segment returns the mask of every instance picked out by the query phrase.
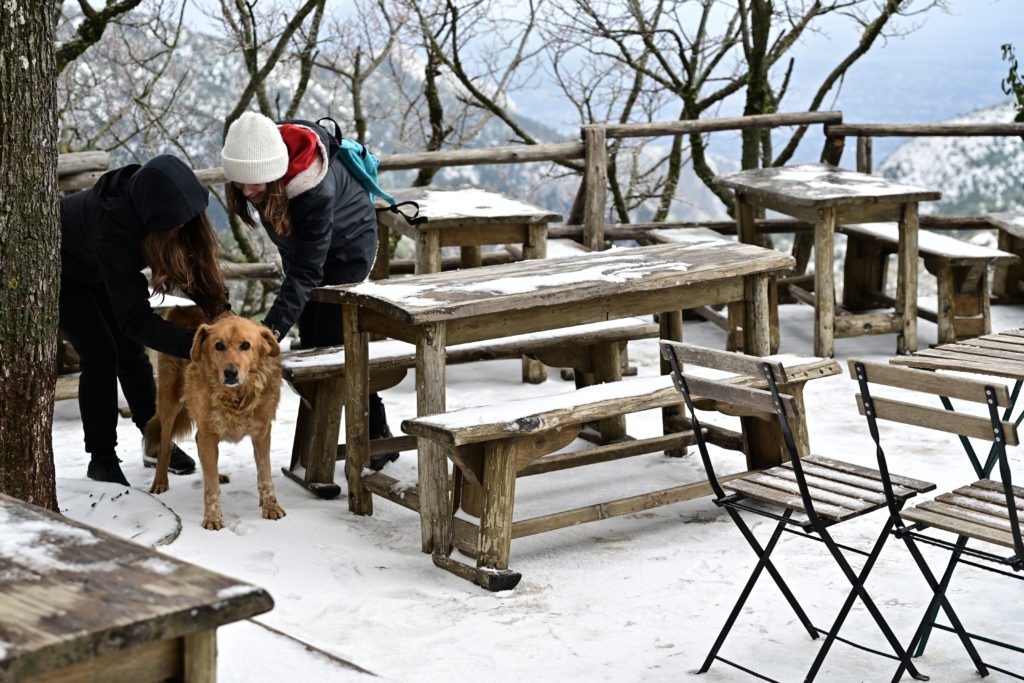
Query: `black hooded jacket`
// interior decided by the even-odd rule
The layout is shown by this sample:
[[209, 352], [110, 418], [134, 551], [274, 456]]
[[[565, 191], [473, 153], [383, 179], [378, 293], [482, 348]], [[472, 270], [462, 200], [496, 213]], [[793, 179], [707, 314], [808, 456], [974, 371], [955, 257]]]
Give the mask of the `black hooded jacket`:
[[366, 278], [373, 264], [377, 249], [376, 214], [366, 191], [344, 166], [337, 154], [337, 143], [325, 128], [307, 121], [294, 120], [279, 122], [302, 125], [316, 133], [321, 143], [321, 161], [327, 164], [326, 172], [316, 185], [289, 200], [289, 216], [293, 232], [287, 237], [277, 235], [271, 222], [261, 213], [260, 218], [270, 238], [279, 249], [285, 274], [281, 289], [263, 322], [280, 337], [293, 326], [308, 301], [313, 288], [326, 284], [345, 284], [359, 282]]
[[188, 222], [208, 207], [208, 190], [198, 180], [190, 168], [175, 156], [159, 155], [141, 166], [134, 164], [105, 173], [93, 188], [67, 197], [61, 201], [61, 242], [62, 288], [79, 284], [105, 287], [119, 325], [125, 334], [146, 346], [168, 354], [188, 358], [194, 333], [166, 322], [151, 310], [147, 280], [141, 271], [146, 265], [143, 255], [143, 240], [147, 233], [167, 230]]

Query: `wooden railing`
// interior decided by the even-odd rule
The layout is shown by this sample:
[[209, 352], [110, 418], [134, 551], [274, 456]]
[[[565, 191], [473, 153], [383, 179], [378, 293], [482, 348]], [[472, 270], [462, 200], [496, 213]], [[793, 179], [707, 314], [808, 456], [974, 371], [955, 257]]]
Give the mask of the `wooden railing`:
[[[594, 249], [602, 249], [606, 239], [637, 239], [652, 228], [677, 227], [709, 227], [725, 234], [735, 234], [735, 224], [730, 221], [617, 224], [605, 224], [605, 217], [608, 182], [607, 140], [611, 139], [668, 136], [791, 126], [823, 125], [825, 142], [822, 153], [823, 160], [839, 164], [847, 137], [857, 138], [857, 170], [870, 173], [872, 169], [872, 138], [898, 136], [1024, 136], [1024, 123], [862, 124], [843, 123], [841, 111], [784, 113], [741, 117], [631, 124], [594, 124], [581, 127], [581, 141], [386, 155], [380, 157], [381, 172], [428, 168], [542, 162], [583, 162], [579, 201], [582, 201], [581, 224], [552, 227], [551, 236], [573, 238]], [[62, 190], [71, 191], [91, 187], [109, 166], [109, 154], [101, 151], [61, 155], [58, 165], [59, 185]], [[971, 216], [947, 217], [921, 215], [921, 227], [935, 230], [980, 230], [993, 228], [984, 218]], [[809, 223], [788, 219], [758, 221], [759, 231], [771, 233], [800, 233], [812, 229]], [[221, 168], [198, 169], [195, 174], [205, 184], [222, 184], [226, 182]]]
[[846, 124], [826, 125], [825, 132], [827, 141], [826, 148], [841, 155], [847, 137], [855, 137], [857, 141], [856, 156], [856, 170], [870, 174], [873, 168], [872, 141], [873, 137], [973, 137], [990, 136], [995, 137], [1024, 136], [1024, 123], [958, 123], [912, 124], [865, 123], [867, 124]]

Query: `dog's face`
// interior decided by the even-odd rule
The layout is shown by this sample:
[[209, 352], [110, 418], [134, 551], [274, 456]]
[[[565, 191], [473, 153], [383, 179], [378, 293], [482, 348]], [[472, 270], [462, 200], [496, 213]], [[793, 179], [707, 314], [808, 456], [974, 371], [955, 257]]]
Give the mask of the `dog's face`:
[[244, 385], [253, 368], [266, 356], [279, 356], [280, 349], [272, 331], [247, 319], [234, 315], [225, 315], [210, 324], [200, 325], [195, 335], [190, 355], [193, 363], [202, 363], [215, 372], [218, 382], [229, 387]]

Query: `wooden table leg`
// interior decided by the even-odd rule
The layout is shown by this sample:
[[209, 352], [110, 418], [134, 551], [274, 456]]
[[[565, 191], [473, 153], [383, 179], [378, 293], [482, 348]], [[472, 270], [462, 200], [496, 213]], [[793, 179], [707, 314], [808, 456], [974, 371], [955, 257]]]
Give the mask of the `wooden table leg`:
[[368, 422], [369, 364], [368, 349], [369, 335], [361, 331], [359, 323], [359, 307], [354, 304], [345, 304], [343, 308], [344, 346], [346, 363], [345, 388], [346, 461], [345, 465], [350, 512], [362, 515], [373, 515], [372, 495], [362, 482], [362, 471], [370, 463]]
[[508, 568], [510, 549], [514, 503], [516, 449], [515, 440], [509, 439], [486, 443], [485, 448], [484, 481], [483, 481], [484, 493], [483, 508], [480, 520], [478, 566], [502, 570]]
[[[450, 527], [448, 493], [448, 473], [447, 458], [441, 446], [427, 439], [419, 438], [418, 443], [418, 476], [420, 504], [422, 551], [426, 553], [435, 552], [446, 553], [450, 542]], [[444, 323], [433, 323], [423, 327], [417, 342], [416, 377], [417, 417], [445, 412], [446, 328]]]
[[217, 656], [216, 641], [216, 629], [184, 635], [183, 668], [183, 683], [216, 683], [216, 660]]
[[[313, 397], [313, 408], [311, 416], [305, 426], [308, 430], [308, 451], [305, 478], [306, 484], [333, 484], [334, 480], [343, 405], [347, 389], [345, 377], [333, 377], [318, 381]], [[301, 426], [297, 423], [296, 430]]]
[[441, 258], [440, 233], [436, 230], [420, 230], [418, 235], [415, 258], [416, 258], [414, 274], [436, 273], [441, 271]]
[[835, 300], [834, 273], [834, 239], [837, 215], [834, 207], [828, 206], [820, 208], [815, 225], [815, 311], [814, 354], [821, 357], [832, 357], [834, 353], [834, 332]]
[[[683, 341], [683, 333], [682, 310], [677, 310], [659, 313], [660, 339], [664, 340]], [[671, 426], [677, 416], [684, 416], [684, 408], [680, 405], [662, 408], [663, 434], [670, 434], [673, 430]], [[687, 451], [684, 447], [664, 451], [667, 456], [674, 457], [681, 457], [686, 455]], [[661, 375], [671, 374], [671, 367], [666, 359], [661, 358], [660, 363]]]
[[897, 354], [910, 354], [917, 350], [917, 295], [918, 273], [918, 207], [916, 202], [910, 202], [903, 205], [899, 223], [898, 274], [896, 302], [896, 313], [902, 316], [902, 331], [897, 340]]
[[[591, 360], [597, 382], [601, 383], [618, 381], [622, 380], [622, 367], [619, 350], [620, 342], [605, 342], [593, 346], [591, 350]], [[626, 419], [624, 415], [598, 420], [598, 428], [603, 442], [610, 443], [626, 437]]]
[[[525, 231], [526, 239], [523, 243], [523, 260], [538, 259], [544, 259], [547, 255], [547, 223], [528, 224]], [[523, 383], [539, 384], [547, 380], [547, 367], [540, 361], [523, 356], [522, 361], [522, 379]]]

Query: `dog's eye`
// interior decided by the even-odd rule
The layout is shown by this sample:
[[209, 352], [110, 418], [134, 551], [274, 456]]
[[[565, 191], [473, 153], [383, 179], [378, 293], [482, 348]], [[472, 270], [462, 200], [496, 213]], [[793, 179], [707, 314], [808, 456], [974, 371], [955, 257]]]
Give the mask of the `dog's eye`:
[[226, 345], [222, 342], [218, 341], [215, 345], [215, 349], [218, 351], [222, 351], [226, 350]]
[[242, 351], [246, 351], [250, 349], [251, 345], [249, 341], [245, 341], [240, 344], [240, 348]]

